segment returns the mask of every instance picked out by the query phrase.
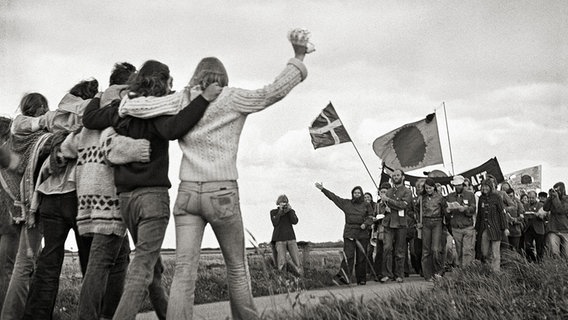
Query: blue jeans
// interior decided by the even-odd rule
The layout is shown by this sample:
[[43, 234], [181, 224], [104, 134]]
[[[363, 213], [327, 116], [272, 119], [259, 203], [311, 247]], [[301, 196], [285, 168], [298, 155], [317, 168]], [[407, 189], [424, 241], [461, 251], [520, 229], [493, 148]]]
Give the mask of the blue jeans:
[[28, 295], [31, 278], [35, 268], [35, 262], [40, 250], [42, 235], [39, 227], [28, 228], [24, 225], [21, 226], [19, 245], [12, 274], [4, 302], [0, 319], [5, 320], [22, 320], [26, 301]]
[[286, 262], [286, 253], [288, 252], [291, 258], [293, 267], [296, 272], [301, 272], [300, 266], [299, 255], [299, 250], [297, 245], [296, 240], [289, 240], [287, 241], [276, 241], [275, 245], [277, 253], [277, 266], [279, 270], [282, 270]]
[[491, 269], [496, 272], [500, 271], [500, 249], [501, 241], [499, 240], [494, 241], [489, 239], [488, 232], [486, 228], [482, 233], [481, 238], [481, 249], [482, 255], [486, 261], [490, 264]]
[[15, 227], [13, 232], [0, 235], [0, 310], [2, 309], [2, 305], [4, 301], [14, 266], [16, 257], [18, 251], [19, 239], [19, 227]]
[[568, 258], [568, 233], [554, 232], [550, 232], [546, 234], [546, 247], [550, 254], [555, 256], [564, 258]]
[[443, 224], [441, 219], [430, 219], [426, 218], [423, 220], [422, 241], [422, 268], [424, 279], [430, 279], [436, 274], [440, 274], [443, 272], [442, 247]]
[[93, 237], [87, 270], [82, 283], [79, 299], [78, 314], [78, 319], [83, 320], [90, 319], [95, 320], [112, 318], [120, 300], [123, 290], [129, 259], [130, 249], [128, 237], [115, 235], [94, 234]]
[[[407, 242], [406, 238], [407, 232], [407, 228], [396, 228], [384, 227], [383, 256], [382, 260], [383, 264], [382, 269], [382, 275], [393, 279], [396, 277], [404, 278], [404, 272], [407, 247]], [[395, 259], [394, 268], [394, 273], [393, 270], [393, 248], [394, 250], [394, 255]]]
[[150, 300], [159, 319], [166, 319], [168, 296], [162, 284], [162, 277], [163, 267], [160, 256], [160, 252], [170, 215], [168, 189], [164, 187], [137, 188], [133, 191], [120, 193], [119, 197], [121, 214], [135, 244], [135, 254], [128, 268], [124, 290], [113, 318], [119, 320], [134, 320], [148, 292]]
[[76, 192], [43, 196], [39, 207], [40, 217], [40, 222], [43, 232], [45, 243], [37, 261], [37, 266], [31, 282], [23, 319], [51, 319], [59, 287], [59, 280], [65, 253], [64, 245], [70, 229], [74, 229], [75, 237], [77, 242], [82, 274], [86, 272], [91, 241], [91, 237], [80, 237], [77, 228], [76, 220], [78, 204]]
[[175, 273], [170, 292], [171, 299], [168, 308], [167, 318], [172, 320], [187, 319], [193, 319], [193, 312], [194, 296], [202, 237], [206, 224], [210, 223], [219, 243], [226, 264], [232, 320], [248, 320], [259, 319], [252, 297], [245, 247], [244, 231], [239, 204], [238, 186], [236, 181], [220, 181], [218, 182], [182, 182], [179, 187], [178, 194], [174, 208], [174, 216], [176, 227], [176, 264]]

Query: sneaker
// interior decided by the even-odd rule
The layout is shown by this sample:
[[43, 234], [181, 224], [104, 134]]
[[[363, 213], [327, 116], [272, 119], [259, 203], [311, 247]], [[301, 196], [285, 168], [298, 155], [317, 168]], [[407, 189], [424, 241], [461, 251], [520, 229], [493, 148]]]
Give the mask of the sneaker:
[[399, 277], [397, 277], [395, 281], [398, 283], [403, 283], [404, 282], [403, 278]]
[[356, 284], [361, 285], [366, 285], [366, 281], [360, 281]]
[[443, 275], [436, 273], [435, 275], [434, 273], [434, 278], [437, 279], [439, 279], [443, 277]]
[[388, 281], [390, 278], [386, 276], [382, 278], [381, 277], [380, 282], [382, 282], [383, 283]]

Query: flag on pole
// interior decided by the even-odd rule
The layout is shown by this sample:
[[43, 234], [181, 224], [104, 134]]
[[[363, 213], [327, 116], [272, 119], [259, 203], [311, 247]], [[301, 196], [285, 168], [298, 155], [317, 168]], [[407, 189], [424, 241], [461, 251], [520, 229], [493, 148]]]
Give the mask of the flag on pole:
[[376, 139], [373, 143], [373, 149], [377, 156], [382, 159], [386, 165], [395, 168], [399, 168], [405, 171], [412, 170], [436, 164], [443, 163], [440, 141], [435, 113], [427, 115], [425, 119], [415, 122], [406, 124]]
[[344, 126], [338, 116], [333, 106], [330, 102], [322, 111], [314, 121], [309, 129], [314, 149], [338, 144], [346, 142], [352, 142]]
[[525, 193], [531, 190], [541, 190], [542, 173], [542, 169], [541, 165], [531, 167], [522, 169], [505, 175], [505, 180], [509, 182], [511, 186], [516, 191]]

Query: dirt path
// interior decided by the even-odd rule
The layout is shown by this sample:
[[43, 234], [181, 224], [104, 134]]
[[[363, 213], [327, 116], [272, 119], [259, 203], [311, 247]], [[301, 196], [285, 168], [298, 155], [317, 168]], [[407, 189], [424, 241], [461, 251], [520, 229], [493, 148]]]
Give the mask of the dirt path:
[[[283, 294], [278, 295], [254, 298], [256, 306], [260, 313], [267, 311], [289, 310], [292, 309], [292, 305], [296, 299], [303, 303], [308, 303], [312, 304], [319, 303], [320, 299], [332, 294], [338, 299], [354, 297], [368, 299], [379, 297], [386, 297], [390, 292], [400, 289], [409, 289], [413, 288], [421, 290], [433, 287], [433, 284], [425, 281], [417, 275], [414, 275], [409, 278], [406, 278], [404, 283], [400, 284], [393, 282], [386, 283], [384, 284], [372, 281], [368, 282], [366, 286], [349, 285], [351, 286], [332, 287], [302, 292], [301, 293]], [[194, 320], [224, 319], [230, 317], [230, 309], [228, 301], [219, 302], [199, 305], [194, 306]], [[155, 320], [157, 318], [154, 312], [148, 312], [137, 316], [136, 320]]]

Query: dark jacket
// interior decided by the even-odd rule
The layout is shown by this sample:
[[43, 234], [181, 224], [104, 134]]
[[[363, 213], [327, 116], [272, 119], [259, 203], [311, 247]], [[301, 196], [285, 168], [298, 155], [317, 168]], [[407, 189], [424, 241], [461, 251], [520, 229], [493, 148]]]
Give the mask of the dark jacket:
[[271, 220], [274, 227], [271, 241], [284, 241], [295, 240], [296, 238], [292, 225], [298, 224], [298, 219], [293, 209], [284, 210], [277, 208], [270, 211]]
[[[404, 228], [408, 226], [413, 213], [412, 208], [412, 193], [410, 189], [404, 186], [396, 186], [389, 189], [386, 194], [387, 198], [386, 205], [390, 208], [390, 212], [385, 212], [386, 216], [383, 221], [383, 226], [393, 228]], [[404, 217], [401, 217], [399, 212], [404, 212]]]
[[418, 216], [420, 214], [421, 206], [422, 204], [422, 219], [438, 219], [442, 220], [446, 213], [447, 203], [443, 196], [439, 192], [434, 192], [431, 196], [426, 194], [421, 195], [415, 203], [416, 207], [414, 209]]
[[454, 192], [450, 193], [447, 197], [447, 203], [457, 202], [461, 205], [467, 208], [462, 212], [459, 211], [459, 209], [454, 209], [450, 210], [450, 223], [452, 228], [459, 229], [470, 227], [474, 226], [474, 216], [476, 212], [476, 202], [475, 195], [468, 191], [464, 190], [460, 193]]
[[477, 210], [476, 229], [480, 235], [487, 229], [489, 240], [494, 241], [500, 241], [508, 224], [504, 210], [502, 198], [498, 194], [491, 192], [488, 194], [482, 194], [479, 199]]
[[557, 195], [553, 195], [549, 196], [544, 204], [544, 211], [550, 211], [549, 220], [547, 227], [547, 232], [568, 233], [568, 197], [565, 192], [564, 184], [560, 183], [561, 184], [560, 191]]
[[[345, 225], [343, 233], [343, 238], [356, 239], [365, 239], [370, 238], [370, 232], [372, 223], [373, 211], [371, 206], [364, 201], [357, 203], [354, 202], [350, 199], [344, 199], [339, 197], [332, 192], [324, 188], [320, 191], [333, 202], [344, 212], [345, 218]], [[365, 224], [365, 229], [361, 229], [361, 224]]]
[[524, 230], [525, 232], [532, 227], [536, 234], [543, 235], [545, 234], [545, 222], [543, 218], [537, 217], [533, 214], [543, 208], [543, 203], [538, 201], [533, 204], [527, 203], [529, 204], [524, 205], [525, 211], [525, 226]]
[[100, 98], [93, 98], [85, 110], [83, 117], [84, 127], [88, 129], [101, 130], [112, 126], [118, 134], [137, 139], [143, 138], [149, 140], [151, 149], [150, 162], [146, 163], [137, 162], [116, 166], [114, 172], [115, 182], [118, 193], [131, 191], [141, 187], [165, 187], [170, 188], [171, 184], [168, 177], [169, 161], [169, 140], [175, 140], [182, 137], [200, 120], [209, 104], [202, 96], [199, 96], [177, 114], [172, 116], [161, 116], [149, 119], [142, 119], [130, 117], [120, 118], [118, 114], [118, 104], [121, 100], [115, 100], [111, 105], [100, 108]]

